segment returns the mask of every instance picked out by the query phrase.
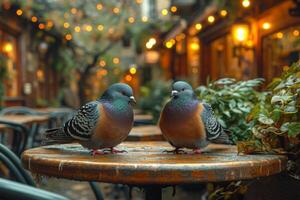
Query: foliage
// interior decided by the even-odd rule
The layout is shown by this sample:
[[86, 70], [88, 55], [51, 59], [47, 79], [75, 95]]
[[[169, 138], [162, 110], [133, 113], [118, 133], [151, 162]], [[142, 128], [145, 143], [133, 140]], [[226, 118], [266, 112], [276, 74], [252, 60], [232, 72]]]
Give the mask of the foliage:
[[251, 129], [251, 123], [247, 123], [245, 119], [250, 112], [252, 108], [256, 105], [259, 100], [264, 98], [265, 93], [261, 93], [255, 90], [255, 87], [259, 86], [263, 83], [263, 79], [256, 79], [245, 81], [240, 81], [238, 82], [234, 79], [228, 78], [224, 78], [210, 83], [206, 86], [202, 86], [198, 87], [195, 91], [200, 101], [208, 102], [212, 107], [219, 122], [222, 126], [232, 132], [232, 139], [234, 142], [249, 139], [249, 133]]
[[157, 122], [159, 118], [160, 114], [161, 111], [164, 105], [170, 96], [171, 81], [165, 82], [167, 81], [159, 81], [155, 80], [157, 81], [152, 81], [150, 82], [146, 85], [141, 87], [141, 97], [139, 101], [139, 106], [143, 111], [151, 113], [153, 117], [155, 122]]

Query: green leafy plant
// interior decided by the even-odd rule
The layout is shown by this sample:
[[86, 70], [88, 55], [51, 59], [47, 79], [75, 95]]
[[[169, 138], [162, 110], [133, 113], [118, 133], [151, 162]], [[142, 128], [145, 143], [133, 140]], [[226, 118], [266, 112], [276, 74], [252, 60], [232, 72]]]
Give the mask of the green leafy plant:
[[155, 80], [157, 81], [152, 81], [150, 82], [146, 85], [141, 87], [141, 97], [139, 101], [139, 107], [145, 112], [147, 112], [151, 113], [154, 119], [154, 122], [157, 122], [159, 118], [160, 114], [161, 111], [165, 103], [170, 96], [171, 81], [165, 82], [167, 81], [159, 81]]
[[265, 93], [262, 93], [255, 90], [255, 88], [259, 86], [263, 83], [263, 79], [256, 79], [244, 81], [237, 81], [234, 79], [228, 78], [224, 78], [213, 82], [208, 83], [207, 86], [202, 86], [198, 87], [195, 91], [199, 100], [209, 103], [211, 105], [218, 120], [221, 125], [232, 132], [232, 139], [234, 142], [241, 141], [249, 139], [249, 133], [251, 130], [252, 124], [245, 121], [246, 117], [259, 101], [265, 97]]

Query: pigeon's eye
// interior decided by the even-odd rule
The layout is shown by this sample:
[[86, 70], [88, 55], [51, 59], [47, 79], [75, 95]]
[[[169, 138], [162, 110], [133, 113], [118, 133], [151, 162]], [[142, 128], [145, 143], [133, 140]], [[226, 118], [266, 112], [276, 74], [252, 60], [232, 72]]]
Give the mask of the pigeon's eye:
[[126, 96], [126, 94], [123, 90], [122, 93], [121, 91], [122, 95]]
[[182, 88], [182, 91], [185, 91], [185, 88]]

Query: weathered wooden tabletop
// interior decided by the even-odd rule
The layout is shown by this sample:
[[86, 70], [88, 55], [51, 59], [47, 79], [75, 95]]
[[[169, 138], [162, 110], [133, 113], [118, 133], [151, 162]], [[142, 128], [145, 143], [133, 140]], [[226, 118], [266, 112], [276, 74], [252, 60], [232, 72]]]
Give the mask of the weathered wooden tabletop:
[[56, 145], [46, 146], [28, 150], [23, 153], [22, 160], [24, 167], [30, 171], [38, 174], [76, 180], [141, 185], [165, 185], [208, 182], [240, 180], [266, 176], [278, 173], [286, 168], [286, 157], [275, 155], [237, 155], [237, 151], [235, 146], [218, 145], [214, 144], [209, 145], [201, 155], [197, 154], [184, 154], [176, 155], [163, 152], [163, 151], [173, 149], [167, 142], [125, 142], [117, 147], [129, 152], [127, 153], [100, 155], [94, 157], [90, 155], [88, 150], [82, 148], [79, 144]]
[[152, 125], [141, 125], [143, 126], [139, 126], [133, 127], [127, 139], [127, 141], [163, 141], [164, 139], [162, 135], [161, 131], [158, 126]]
[[47, 107], [45, 108], [34, 108], [35, 111], [42, 113], [49, 114], [54, 112], [55, 113], [68, 113], [72, 111], [72, 109], [68, 108], [62, 108], [56, 107], [58, 108], [52, 107]]
[[6, 121], [11, 122], [18, 123], [26, 125], [29, 125], [33, 123], [43, 123], [48, 121], [49, 120], [49, 116], [47, 115], [14, 115], [3, 115], [5, 116], [0, 116], [0, 121]]

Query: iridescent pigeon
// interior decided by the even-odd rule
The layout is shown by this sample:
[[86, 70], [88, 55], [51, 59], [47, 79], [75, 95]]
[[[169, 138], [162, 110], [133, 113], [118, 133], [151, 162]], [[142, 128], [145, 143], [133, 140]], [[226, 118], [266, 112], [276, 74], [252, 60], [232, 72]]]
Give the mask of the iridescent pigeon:
[[187, 83], [183, 81], [178, 81], [173, 84], [172, 88], [171, 99], [166, 104], [161, 113], [159, 121], [159, 125], [163, 135], [170, 144], [175, 147], [175, 150], [167, 151], [176, 153], [183, 152], [180, 148], [186, 148], [193, 149], [194, 153], [201, 153], [201, 149], [207, 146], [209, 142], [231, 144], [229, 137], [213, 115], [213, 111], [210, 105], [206, 103], [199, 102], [193, 91], [192, 87]]
[[117, 83], [110, 86], [103, 94], [100, 98], [95, 101], [90, 102], [81, 107], [73, 117], [62, 126], [64, 127], [47, 130], [45, 135], [46, 143], [68, 143], [76, 141], [80, 143], [84, 147], [92, 150], [91, 152], [93, 155], [105, 153], [102, 151], [98, 151], [98, 149], [102, 149], [109, 148], [112, 154], [113, 153], [123, 152], [113, 148], [126, 139], [133, 125], [133, 110], [132, 105], [135, 101], [131, 87], [126, 84]]

